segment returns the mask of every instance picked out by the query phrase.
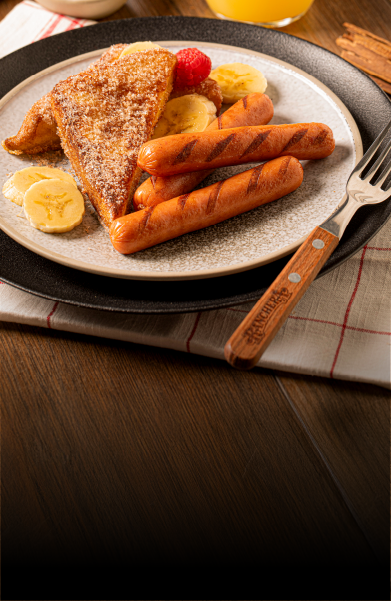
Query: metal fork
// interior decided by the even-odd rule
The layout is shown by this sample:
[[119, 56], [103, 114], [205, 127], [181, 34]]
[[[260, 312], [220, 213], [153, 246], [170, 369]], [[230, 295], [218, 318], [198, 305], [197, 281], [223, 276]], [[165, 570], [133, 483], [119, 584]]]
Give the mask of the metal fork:
[[[319, 226], [317, 226], [300, 247], [273, 283], [249, 313], [225, 345], [225, 358], [233, 366], [240, 369], [251, 369], [255, 365], [291, 312], [338, 244], [349, 222], [360, 207], [367, 204], [376, 204], [384, 201], [391, 196], [391, 185], [386, 191], [381, 188], [391, 171], [391, 139], [364, 178], [360, 177], [381, 145], [391, 127], [391, 120], [373, 143], [351, 173], [347, 183], [344, 201], [334, 214]], [[369, 183], [377, 175], [374, 185]], [[386, 158], [390, 152], [388, 164]]]

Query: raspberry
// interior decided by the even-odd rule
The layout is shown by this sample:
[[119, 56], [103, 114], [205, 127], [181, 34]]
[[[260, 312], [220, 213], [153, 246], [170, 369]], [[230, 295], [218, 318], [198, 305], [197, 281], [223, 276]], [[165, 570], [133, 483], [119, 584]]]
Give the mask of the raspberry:
[[175, 87], [180, 88], [188, 86], [193, 86], [197, 85], [207, 78], [211, 71], [211, 59], [196, 48], [190, 48], [181, 50], [176, 54], [178, 61], [176, 71]]

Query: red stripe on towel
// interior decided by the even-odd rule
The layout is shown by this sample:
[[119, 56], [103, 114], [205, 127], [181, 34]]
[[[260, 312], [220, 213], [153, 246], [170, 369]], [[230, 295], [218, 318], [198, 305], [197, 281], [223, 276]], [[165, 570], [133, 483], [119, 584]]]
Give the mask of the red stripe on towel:
[[48, 315], [46, 319], [47, 323], [47, 327], [50, 328], [51, 328], [51, 325], [50, 320], [57, 308], [59, 303], [60, 302], [56, 301], [51, 311]]
[[50, 21], [49, 24], [48, 28], [43, 30], [43, 32], [38, 38], [38, 40], [40, 40], [50, 36], [58, 24], [63, 18], [63, 15], [57, 15], [55, 19]]
[[339, 343], [337, 348], [332, 366], [330, 372], [330, 378], [333, 378], [334, 369], [337, 361], [344, 337], [345, 332], [350, 310], [357, 292], [357, 291], [361, 278], [362, 271], [365, 254], [366, 254], [367, 246], [364, 246], [360, 262], [357, 278], [356, 284], [354, 289], [346, 311], [343, 324]]
[[193, 328], [187, 340], [186, 345], [187, 352], [191, 353], [190, 352], [190, 342], [192, 339], [195, 333], [198, 326], [199, 321], [201, 316], [201, 312], [199, 312], [194, 323]]

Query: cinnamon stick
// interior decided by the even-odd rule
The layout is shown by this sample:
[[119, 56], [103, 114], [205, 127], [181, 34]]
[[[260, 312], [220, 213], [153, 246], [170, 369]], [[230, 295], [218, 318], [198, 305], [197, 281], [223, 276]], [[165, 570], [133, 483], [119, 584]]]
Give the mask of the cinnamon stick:
[[391, 93], [391, 42], [354, 25], [347, 23], [343, 24], [347, 31], [340, 37], [336, 41], [337, 45], [343, 48], [341, 55], [344, 59], [371, 75], [374, 80], [386, 92]]

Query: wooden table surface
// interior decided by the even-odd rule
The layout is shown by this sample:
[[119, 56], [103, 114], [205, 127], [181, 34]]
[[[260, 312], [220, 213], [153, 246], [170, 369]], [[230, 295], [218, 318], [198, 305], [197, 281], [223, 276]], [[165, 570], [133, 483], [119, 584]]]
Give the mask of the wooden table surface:
[[[141, 566], [210, 566], [237, 565], [312, 568], [372, 568], [388, 576], [390, 538], [389, 497], [390, 393], [380, 387], [257, 369], [242, 374], [223, 362], [188, 354], [23, 325], [0, 323], [2, 422], [2, 554], [4, 565], [37, 567], [118, 565]], [[344, 20], [390, 39], [391, 3], [387, 0], [316, 0], [305, 17], [282, 30], [339, 53], [335, 40], [343, 31]], [[104, 20], [161, 15], [215, 17], [203, 0], [129, 0], [121, 10]], [[0, 0], [0, 18], [4, 17], [18, 0]], [[383, 599], [374, 582], [373, 596], [361, 598]]]

